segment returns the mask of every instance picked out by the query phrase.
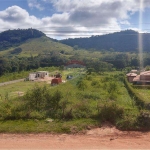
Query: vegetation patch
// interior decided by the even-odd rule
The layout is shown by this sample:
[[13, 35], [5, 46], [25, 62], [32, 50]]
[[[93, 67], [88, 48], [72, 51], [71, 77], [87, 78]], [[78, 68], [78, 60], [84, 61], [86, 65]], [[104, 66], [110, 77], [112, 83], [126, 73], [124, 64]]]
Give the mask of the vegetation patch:
[[[5, 96], [1, 99], [0, 112], [0, 116], [1, 122], [5, 122], [7, 125], [7, 122], [16, 122], [22, 120], [23, 124], [26, 122], [31, 124], [31, 128], [28, 126], [27, 128], [22, 125], [20, 131], [16, 129], [9, 132], [20, 132], [23, 127], [25, 132], [64, 132], [68, 133], [77, 132], [86, 128], [90, 124], [98, 126], [103, 122], [108, 121], [115, 125], [121, 129], [132, 129], [133, 125], [140, 126], [138, 123], [139, 111], [133, 100], [129, 96], [128, 92], [124, 86], [124, 82], [120, 80], [119, 76], [123, 76], [118, 72], [109, 72], [100, 75], [96, 73], [88, 75], [89, 74], [80, 74], [81, 70], [77, 70], [76, 74], [76, 78], [70, 80], [65, 83], [58, 86], [52, 87], [49, 85], [44, 83], [40, 84], [33, 84], [34, 86], [26, 91], [23, 96], [18, 96], [13, 98]], [[7, 132], [3, 126], [2, 126], [1, 131]], [[47, 126], [47, 123], [51, 126], [46, 129], [42, 129]], [[81, 125], [77, 126], [77, 122], [82, 121]], [[66, 71], [68, 72], [62, 74], [67, 75], [71, 71]], [[88, 122], [82, 123], [86, 120], [92, 120]], [[46, 121], [49, 117], [50, 122]], [[125, 126], [126, 123], [129, 126]], [[23, 84], [27, 82], [23, 82]], [[3, 124], [1, 123], [0, 126]]]

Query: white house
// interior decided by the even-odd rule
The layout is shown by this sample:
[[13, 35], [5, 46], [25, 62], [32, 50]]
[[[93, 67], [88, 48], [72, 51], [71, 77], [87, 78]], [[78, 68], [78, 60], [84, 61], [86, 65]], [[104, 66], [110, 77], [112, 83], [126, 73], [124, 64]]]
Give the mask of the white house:
[[43, 78], [49, 77], [49, 72], [47, 71], [37, 71], [39, 72], [30, 73], [29, 76], [29, 81], [33, 81], [40, 78], [45, 79]]

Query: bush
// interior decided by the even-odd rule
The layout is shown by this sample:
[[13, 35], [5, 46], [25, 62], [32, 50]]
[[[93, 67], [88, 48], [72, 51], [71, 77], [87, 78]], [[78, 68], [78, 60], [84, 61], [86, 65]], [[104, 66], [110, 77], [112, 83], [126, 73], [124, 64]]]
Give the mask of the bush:
[[48, 86], [38, 87], [40, 86], [36, 86], [31, 90], [27, 92], [27, 93], [24, 97], [24, 99], [26, 102], [30, 112], [35, 111], [35, 112], [39, 112], [46, 111], [47, 113], [46, 112], [47, 117], [54, 117], [59, 107], [59, 101], [60, 101], [62, 97], [62, 93], [59, 91], [58, 90], [53, 93], [46, 87]]
[[44, 119], [45, 117], [45, 113], [43, 112], [32, 111], [30, 114], [30, 117], [28, 118], [33, 119]]
[[139, 107], [144, 108], [145, 104], [143, 97], [142, 97], [137, 93], [135, 91], [133, 87], [128, 83], [127, 78], [125, 78], [124, 82], [127, 89], [131, 97], [132, 96], [133, 97], [136, 103]]
[[101, 86], [100, 82], [97, 80], [95, 80], [91, 82], [91, 86], [95, 87], [96, 88], [100, 88]]
[[73, 118], [90, 118], [88, 117], [92, 116], [92, 109], [91, 111], [90, 106], [88, 102], [89, 101], [82, 101], [76, 104], [72, 107], [72, 112]]
[[6, 120], [11, 119], [9, 120], [16, 119], [24, 119], [28, 117], [27, 113], [28, 115], [28, 113], [25, 109], [25, 103], [21, 101], [18, 101], [14, 99], [12, 100], [7, 101], [9, 100], [7, 100], [1, 103], [0, 112], [0, 117], [2, 120]]
[[47, 86], [40, 87], [36, 85], [33, 89], [29, 90], [23, 97], [18, 97], [14, 99], [4, 100], [6, 101], [1, 102], [0, 109], [0, 119], [4, 120], [9, 119], [34, 119], [40, 119], [48, 117], [56, 117], [60, 106], [59, 107], [59, 103], [62, 98], [62, 94], [60, 91], [56, 90], [56, 91], [52, 93], [47, 87]]
[[125, 116], [121, 119], [117, 120], [116, 124], [117, 128], [124, 130], [134, 130], [139, 128], [137, 124], [137, 120], [136, 116], [128, 115], [130, 116]]
[[150, 129], [150, 111], [142, 110], [137, 118], [138, 125], [143, 128], [143, 127], [146, 128]]
[[78, 89], [83, 91], [87, 88], [87, 84], [85, 80], [82, 79], [78, 81], [77, 84]]
[[107, 103], [98, 105], [98, 110], [99, 114], [98, 114], [101, 120], [103, 121], [107, 121], [113, 123], [115, 123], [117, 119], [122, 118], [124, 113], [124, 109], [116, 104], [115, 102], [105, 102]]

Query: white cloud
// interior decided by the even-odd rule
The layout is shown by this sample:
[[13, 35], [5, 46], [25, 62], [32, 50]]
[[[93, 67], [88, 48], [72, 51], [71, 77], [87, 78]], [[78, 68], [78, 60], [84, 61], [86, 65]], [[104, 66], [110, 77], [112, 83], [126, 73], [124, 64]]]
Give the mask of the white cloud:
[[28, 0], [28, 6], [31, 8], [35, 8], [41, 11], [44, 10], [44, 7], [42, 6], [40, 1], [36, 0]]
[[40, 26], [41, 25], [41, 21], [34, 16], [30, 16], [28, 12], [25, 10], [17, 6], [11, 6], [13, 7], [8, 7], [6, 10], [2, 11], [0, 11], [0, 21], [4, 28], [14, 29], [17, 28], [27, 28], [36, 26]]
[[[55, 13], [51, 16], [46, 16], [40, 19], [35, 16], [31, 16], [26, 10], [21, 8], [17, 6], [13, 6], [6, 9], [7, 10], [0, 11], [0, 24], [5, 28], [30, 28], [30, 27], [38, 29], [44, 32], [49, 36], [53, 37], [57, 37], [59, 35], [66, 37], [86, 36], [97, 35], [109, 33], [121, 30], [121, 26], [126, 25], [130, 27], [130, 15], [133, 14], [140, 9], [140, 4], [141, 0], [28, 0], [28, 4], [30, 8], [35, 8], [43, 11], [50, 6], [49, 8], [53, 7], [55, 9]], [[143, 7], [150, 7], [150, 0], [143, 0]], [[46, 4], [47, 8], [44, 8], [44, 4]]]
[[130, 22], [126, 20], [124, 20], [119, 23], [122, 25], [128, 25], [129, 27], [130, 23]]

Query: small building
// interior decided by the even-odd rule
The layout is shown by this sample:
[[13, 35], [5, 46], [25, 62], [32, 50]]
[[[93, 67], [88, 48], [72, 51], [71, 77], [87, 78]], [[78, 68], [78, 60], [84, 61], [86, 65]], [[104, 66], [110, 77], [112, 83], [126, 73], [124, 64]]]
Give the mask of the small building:
[[67, 69], [68, 68], [86, 68], [85, 64], [81, 61], [73, 60], [70, 61], [65, 64], [65, 68]]
[[126, 74], [128, 82], [133, 82], [134, 78], [138, 75], [134, 73], [129, 73], [127, 74]]
[[30, 73], [29, 76], [29, 81], [34, 81], [36, 78], [36, 73]]
[[133, 80], [133, 83], [136, 84], [145, 85], [149, 85], [150, 83], [150, 71], [143, 71], [145, 72], [141, 72], [140, 75], [136, 76]]
[[39, 72], [30, 73], [29, 76], [29, 81], [33, 81], [40, 78], [41, 79], [45, 79], [43, 78], [49, 77], [49, 72], [47, 71], [37, 71]]
[[140, 75], [140, 80], [146, 80], [150, 81], [150, 71], [144, 71], [146, 72], [141, 72]]
[[38, 78], [42, 78], [49, 77], [49, 72], [47, 71], [40, 71], [36, 72], [37, 79]]

